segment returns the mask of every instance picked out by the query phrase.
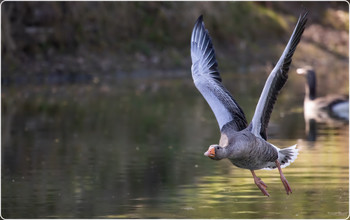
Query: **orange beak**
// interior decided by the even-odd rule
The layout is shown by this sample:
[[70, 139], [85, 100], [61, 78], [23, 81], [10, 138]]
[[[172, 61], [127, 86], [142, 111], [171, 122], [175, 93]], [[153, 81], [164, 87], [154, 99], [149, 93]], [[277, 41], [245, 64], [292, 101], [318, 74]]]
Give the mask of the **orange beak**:
[[208, 151], [205, 152], [204, 155], [210, 158], [214, 158], [215, 156], [215, 148], [213, 147], [209, 147]]

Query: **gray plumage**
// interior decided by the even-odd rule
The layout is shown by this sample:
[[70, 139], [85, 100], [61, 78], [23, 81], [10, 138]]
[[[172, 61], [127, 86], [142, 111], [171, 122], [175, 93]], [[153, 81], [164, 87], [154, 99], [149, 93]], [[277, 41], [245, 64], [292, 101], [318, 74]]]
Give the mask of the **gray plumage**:
[[247, 122], [244, 113], [228, 91], [221, 83], [221, 78], [217, 67], [218, 65], [216, 60], [213, 46], [208, 32], [204, 27], [203, 16], [200, 16], [197, 21], [193, 29], [191, 40], [192, 75], [195, 85], [209, 104], [215, 115], [221, 131], [224, 125], [231, 122], [231, 126], [234, 126], [235, 130], [238, 131], [247, 127]]
[[271, 114], [279, 92], [286, 82], [288, 78], [288, 72], [290, 65], [292, 61], [292, 57], [297, 46], [300, 40], [304, 30], [307, 19], [306, 20], [307, 13], [304, 13], [304, 15], [299, 17], [297, 24], [283, 53], [278, 62], [270, 74], [266, 82], [261, 95], [258, 102], [252, 121], [250, 125], [252, 133], [259, 135], [267, 141], [266, 127], [267, 128], [270, 117]]
[[211, 145], [205, 155], [215, 160], [219, 160], [227, 158], [236, 166], [241, 168], [250, 169], [257, 185], [265, 195], [269, 195], [266, 190], [266, 186], [259, 178], [255, 176], [254, 170], [261, 169], [270, 169], [279, 168], [281, 179], [285, 187], [288, 195], [291, 190], [287, 182], [282, 173], [281, 168], [285, 167], [295, 160], [298, 154], [298, 150], [293, 146], [282, 150], [267, 142], [267, 137], [266, 130], [275, 101], [279, 92], [287, 80], [288, 76], [287, 74], [291, 63], [294, 52], [301, 38], [301, 36], [305, 28], [307, 12], [300, 16], [296, 26], [284, 51], [277, 64], [269, 76], [266, 82], [259, 100], [251, 123], [248, 127], [244, 113], [238, 104], [224, 86], [222, 85], [214, 50], [208, 31], [205, 28], [202, 15], [198, 18], [193, 29], [191, 40], [192, 75], [194, 83], [211, 108], [218, 122], [220, 128], [221, 134], [219, 145]]

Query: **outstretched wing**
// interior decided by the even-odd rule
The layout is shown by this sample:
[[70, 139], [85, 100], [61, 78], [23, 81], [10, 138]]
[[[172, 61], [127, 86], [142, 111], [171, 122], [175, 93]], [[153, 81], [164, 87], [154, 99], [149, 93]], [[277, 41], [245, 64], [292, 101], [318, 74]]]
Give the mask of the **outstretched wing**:
[[308, 12], [306, 12], [299, 16], [297, 24], [283, 53], [278, 62], [270, 74], [266, 82], [261, 95], [257, 104], [253, 118], [251, 123], [249, 127], [254, 135], [267, 139], [266, 131], [269, 121], [272, 110], [278, 94], [281, 89], [284, 85], [287, 80], [288, 76], [288, 72], [290, 65], [292, 61], [292, 57], [304, 31], [307, 20], [307, 16]]
[[208, 103], [214, 113], [219, 125], [221, 131], [225, 124], [229, 123], [230, 127], [238, 131], [247, 127], [247, 122], [244, 113], [221, 82], [221, 78], [217, 68], [218, 67], [213, 46], [208, 32], [205, 28], [202, 14], [197, 20], [193, 29], [191, 40], [192, 75], [195, 85]]

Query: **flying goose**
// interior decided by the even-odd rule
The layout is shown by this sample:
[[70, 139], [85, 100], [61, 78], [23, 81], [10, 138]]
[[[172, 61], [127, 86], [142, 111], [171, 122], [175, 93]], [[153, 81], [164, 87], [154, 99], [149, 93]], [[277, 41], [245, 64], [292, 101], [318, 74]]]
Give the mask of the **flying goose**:
[[212, 42], [208, 32], [205, 28], [202, 14], [197, 20], [192, 31], [191, 42], [191, 54], [192, 64], [191, 68], [194, 84], [203, 96], [211, 108], [218, 122], [221, 134], [219, 144], [210, 145], [204, 155], [214, 160], [220, 160], [226, 158], [230, 160], [232, 164], [240, 168], [249, 169], [253, 176], [255, 183], [265, 196], [269, 196], [266, 184], [255, 174], [255, 170], [264, 169], [273, 169], [278, 168], [281, 180], [288, 195], [292, 191], [287, 180], [283, 174], [281, 169], [287, 166], [295, 160], [298, 154], [298, 150], [295, 145], [284, 149], [280, 149], [267, 141], [267, 133], [266, 131], [272, 110], [278, 94], [288, 78], [287, 74], [291, 63], [294, 52], [300, 40], [307, 21], [307, 11], [300, 16], [290, 39], [283, 53], [278, 62], [270, 74], [266, 82], [256, 107], [254, 115], [250, 124], [248, 125], [245, 115], [241, 108], [228, 91], [222, 84]]
[[349, 120], [349, 101], [348, 96], [344, 95], [329, 95], [322, 97], [317, 97], [316, 92], [316, 75], [314, 69], [310, 66], [305, 66], [305, 67], [297, 69], [297, 73], [306, 77], [305, 89], [304, 108], [304, 114], [305, 118], [313, 118], [317, 120], [315, 121], [321, 122], [325, 122], [338, 119], [339, 120]]

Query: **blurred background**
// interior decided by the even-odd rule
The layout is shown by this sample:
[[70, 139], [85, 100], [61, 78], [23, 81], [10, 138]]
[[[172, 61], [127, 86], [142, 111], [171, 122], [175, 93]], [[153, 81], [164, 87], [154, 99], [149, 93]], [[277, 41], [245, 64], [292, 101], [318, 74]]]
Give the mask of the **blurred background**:
[[[1, 2], [1, 172], [1, 215], [6, 218], [268, 218], [346, 218], [348, 214], [348, 121], [317, 123], [312, 140], [305, 131], [303, 108], [305, 78], [296, 74], [296, 68], [308, 65], [314, 66], [317, 76], [317, 94], [321, 96], [329, 94], [349, 94], [349, 5], [345, 2]], [[278, 98], [270, 121], [268, 133], [270, 142], [282, 148], [298, 143], [300, 151], [299, 159], [284, 171], [294, 193], [287, 198], [276, 171], [257, 171], [269, 188], [270, 198], [266, 199], [256, 187], [249, 171], [235, 168], [227, 161], [212, 161], [202, 155], [209, 145], [218, 142], [220, 133], [213, 113], [193, 84], [191, 74], [190, 39], [193, 26], [199, 15], [203, 14], [205, 24], [212, 38], [223, 82], [241, 106], [250, 121], [265, 81], [288, 41], [299, 16], [305, 9], [309, 11], [307, 27], [293, 58], [288, 81]]]

